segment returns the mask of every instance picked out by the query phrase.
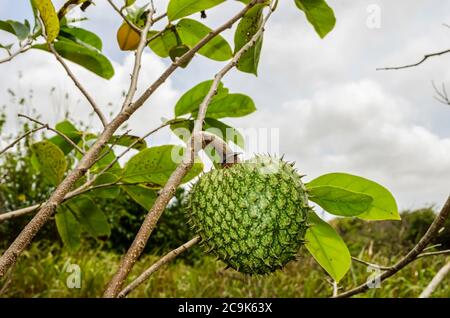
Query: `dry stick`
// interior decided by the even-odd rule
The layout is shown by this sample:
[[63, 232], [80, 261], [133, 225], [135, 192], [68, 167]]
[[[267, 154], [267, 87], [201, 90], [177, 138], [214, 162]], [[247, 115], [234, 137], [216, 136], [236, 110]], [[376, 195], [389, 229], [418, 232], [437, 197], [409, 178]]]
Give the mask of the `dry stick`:
[[11, 148], [13, 147], [23, 139], [32, 134], [47, 127], [41, 126], [30, 130], [29, 130], [19, 137], [15, 139], [15, 140], [0, 151], [0, 155], [1, 155]]
[[64, 68], [68, 75], [72, 80], [75, 85], [85, 97], [99, 118], [104, 128], [107, 126], [108, 122], [105, 116], [100, 109], [92, 97], [88, 92], [83, 86], [70, 69], [66, 62], [64, 60], [55, 49], [53, 44], [49, 43], [48, 46], [50, 50], [53, 54], [57, 60], [62, 66]]
[[[215, 75], [212, 86], [199, 107], [198, 117], [195, 122], [193, 132], [188, 143], [188, 148], [181, 162], [172, 174], [164, 187], [161, 191], [153, 206], [148, 213], [141, 227], [128, 251], [123, 257], [116, 273], [108, 285], [103, 296], [109, 298], [117, 297], [125, 280], [144, 249], [148, 240], [165, 208], [170, 200], [173, 196], [177, 188], [182, 182], [183, 178], [192, 167], [196, 153], [201, 148], [202, 138], [200, 134], [203, 128], [203, 122], [206, 115], [207, 109], [211, 101], [216, 94], [221, 80], [230, 70], [236, 66], [239, 59], [245, 52], [253, 46], [263, 33], [265, 24], [273, 11], [270, 11], [264, 20], [261, 27], [247, 44], [242, 47], [225, 67]], [[252, 4], [259, 3], [259, 1], [252, 1], [246, 8]]]
[[19, 117], [25, 118], [31, 121], [40, 125], [41, 127], [51, 131], [55, 133], [61, 137], [67, 142], [71, 145], [79, 152], [83, 155], [86, 153], [66, 135], [63, 133], [38, 120], [29, 116], [22, 114], [18, 114], [18, 118]]
[[435, 291], [438, 286], [450, 271], [450, 262], [447, 263], [447, 264], [443, 266], [433, 278], [432, 280], [426, 288], [419, 296], [419, 298], [429, 298], [434, 291]]
[[415, 67], [420, 65], [430, 58], [450, 53], [450, 49], [448, 49], [446, 50], [430, 54], [425, 55], [419, 62], [407, 65], [395, 67], [393, 67], [377, 68], [378, 71], [383, 70], [398, 70]]
[[[436, 236], [450, 214], [450, 195], [446, 201], [440, 212], [435, 219], [425, 234], [411, 251], [393, 266], [373, 279], [381, 282], [395, 274], [417, 258], [435, 236]], [[335, 297], [340, 298], [350, 297], [357, 294], [364, 292], [368, 289], [370, 284], [366, 283], [348, 291], [341, 293]]]
[[117, 7], [112, 0], [107, 0], [110, 4], [111, 6], [122, 18], [136, 33], [141, 33], [141, 31], [139, 27], [138, 27], [128, 19], [122, 11], [122, 10]]
[[164, 265], [172, 261], [178, 256], [187, 250], [201, 241], [200, 235], [196, 237], [172, 251], [167, 254], [160, 259], [146, 270], [140, 275], [131, 283], [127, 286], [118, 294], [118, 298], [123, 298], [127, 296], [131, 292], [134, 290], [149, 278], [152, 274], [158, 270]]
[[[193, 48], [175, 62], [171, 64], [165, 72], [144, 92], [140, 98], [127, 108], [120, 112], [104, 129], [96, 141], [79, 162], [75, 168], [66, 177], [57, 188], [35, 216], [25, 227], [22, 231], [0, 258], [0, 277], [3, 277], [8, 269], [16, 263], [17, 259], [30, 243], [36, 234], [54, 213], [57, 206], [64, 200], [65, 196], [77, 181], [86, 173], [115, 132], [122, 124], [128, 120], [131, 115], [145, 103], [148, 99], [167, 79], [179, 66], [187, 61], [191, 58], [206, 44], [213, 38], [224, 30], [229, 28], [257, 3], [262, 0], [253, 0], [235, 16], [220, 27], [211, 32], [206, 36]], [[142, 53], [145, 47], [146, 34], [141, 34], [141, 42], [138, 47], [137, 52]]]

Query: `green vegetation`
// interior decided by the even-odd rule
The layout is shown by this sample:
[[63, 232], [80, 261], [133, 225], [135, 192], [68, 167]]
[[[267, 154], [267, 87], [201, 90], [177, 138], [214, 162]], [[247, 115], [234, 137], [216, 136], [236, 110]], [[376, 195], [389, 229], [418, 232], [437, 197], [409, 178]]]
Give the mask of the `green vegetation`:
[[[179, 260], [160, 269], [145, 283], [133, 292], [129, 297], [329, 297], [332, 293], [332, 287], [327, 276], [313, 258], [309, 256], [303, 247], [299, 259], [290, 263], [283, 269], [266, 276], [248, 276], [229, 269], [225, 270], [225, 265], [212, 257], [198, 253], [195, 261]], [[15, 267], [10, 278], [11, 282], [0, 297], [98, 297], [103, 291], [106, 284], [115, 270], [121, 255], [101, 248], [93, 249], [85, 246], [76, 252], [70, 253], [59, 244], [36, 243], [24, 255]], [[441, 256], [418, 259], [389, 280], [383, 282], [380, 289], [373, 289], [358, 296], [363, 297], [417, 297], [436, 273], [446, 262], [446, 258]], [[386, 237], [392, 233], [386, 234], [380, 226], [379, 229], [370, 229], [372, 240], [364, 233], [361, 240], [353, 233], [348, 235], [354, 238], [348, 242], [351, 250], [359, 250], [355, 255], [370, 262], [382, 264], [391, 264], [406, 251], [406, 247], [394, 246], [395, 239], [391, 239], [391, 244], [378, 249], [377, 238]], [[364, 282], [371, 273], [366, 266], [354, 262], [348, 275], [341, 281], [340, 285], [349, 287]], [[70, 289], [66, 287], [66, 281], [70, 274], [64, 270], [67, 262], [80, 265], [82, 280], [80, 289]], [[134, 269], [129, 281], [158, 259], [158, 256], [148, 254], [143, 256]], [[450, 284], [442, 283], [432, 297], [450, 297]], [[0, 282], [0, 288], [9, 279], [7, 277]]]

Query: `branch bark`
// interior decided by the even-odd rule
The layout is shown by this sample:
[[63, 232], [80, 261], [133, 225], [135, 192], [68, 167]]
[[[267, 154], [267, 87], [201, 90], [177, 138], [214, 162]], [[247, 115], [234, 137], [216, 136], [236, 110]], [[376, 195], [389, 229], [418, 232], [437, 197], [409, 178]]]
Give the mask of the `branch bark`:
[[[440, 212], [436, 217], [425, 234], [411, 251], [399, 261], [387, 270], [382, 273], [372, 280], [378, 280], [381, 282], [390, 277], [394, 275], [417, 258], [437, 234], [444, 224], [446, 220], [450, 214], [450, 195], [446, 201]], [[360, 293], [364, 292], [369, 289], [369, 284], [366, 283], [336, 296], [336, 298], [344, 298], [353, 296]]]
[[[167, 79], [178, 67], [191, 58], [206, 44], [213, 38], [224, 30], [229, 28], [257, 3], [263, 0], [253, 0], [241, 10], [241, 11], [223, 25], [211, 32], [206, 36], [193, 48], [175, 62], [171, 64], [163, 74], [133, 103], [129, 106], [124, 108], [104, 129], [96, 141], [83, 157], [75, 168], [69, 173], [34, 217], [26, 226], [0, 258], [0, 277], [4, 276], [6, 272], [12, 265], [16, 263], [17, 259], [30, 243], [36, 234], [55, 212], [57, 206], [64, 200], [65, 196], [71, 189], [76, 182], [85, 174], [95, 161], [116, 130], [125, 122], [129, 119], [131, 115], [145, 103], [148, 99]], [[147, 34], [141, 33], [141, 40], [136, 53], [141, 55], [145, 47]]]
[[[228, 72], [236, 66], [239, 59], [245, 52], [253, 46], [263, 33], [265, 25], [272, 12], [272, 9], [267, 15], [260, 28], [248, 43], [241, 48], [235, 55], [231, 61], [215, 75], [213, 83], [210, 89], [199, 107], [199, 110], [192, 134], [188, 143], [188, 148], [181, 162], [172, 174], [164, 187], [161, 191], [153, 206], [147, 215], [131, 246], [120, 262], [119, 268], [108, 285], [103, 296], [107, 298], [115, 298], [119, 293], [125, 280], [144, 249], [150, 236], [165, 208], [185, 176], [193, 165], [196, 153], [201, 149], [203, 142], [202, 134], [203, 124], [209, 104], [217, 93], [217, 90], [222, 79]], [[241, 12], [242, 16], [253, 6], [261, 1], [253, 1]], [[184, 59], [189, 58], [188, 53], [173, 64], [177, 65], [183, 63]], [[239, 18], [234, 17], [231, 21], [237, 21]], [[144, 92], [143, 96], [147, 95]], [[218, 28], [223, 29], [224, 27]]]
[[140, 275], [131, 283], [127, 286], [118, 294], [118, 298], [123, 298], [127, 296], [131, 292], [141, 285], [144, 282], [154, 273], [158, 270], [164, 265], [172, 261], [178, 256], [187, 250], [201, 241], [200, 235], [196, 237], [167, 254], [160, 259], [146, 270]]
[[430, 58], [450, 53], [450, 49], [448, 49], [443, 51], [442, 51], [425, 55], [421, 60], [416, 63], [411, 64], [402, 66], [392, 67], [377, 68], [378, 71], [383, 70], [398, 70], [415, 67], [420, 65]]
[[48, 46], [50, 50], [57, 60], [62, 66], [75, 85], [84, 96], [91, 106], [99, 118], [104, 128], [107, 126], [108, 122], [105, 116], [100, 109], [97, 104], [87, 90], [83, 86], [79, 80], [76, 77], [67, 64], [64, 60], [54, 48], [53, 44], [49, 44]]

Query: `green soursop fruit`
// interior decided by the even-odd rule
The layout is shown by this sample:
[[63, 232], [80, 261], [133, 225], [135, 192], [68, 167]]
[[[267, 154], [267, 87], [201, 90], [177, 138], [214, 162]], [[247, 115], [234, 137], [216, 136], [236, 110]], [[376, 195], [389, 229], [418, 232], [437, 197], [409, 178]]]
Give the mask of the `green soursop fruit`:
[[308, 201], [305, 188], [299, 175], [291, 165], [279, 159], [266, 156], [260, 156], [242, 163], [235, 164], [228, 168], [213, 170], [203, 175], [193, 187], [190, 196], [190, 221], [202, 239], [203, 244], [215, 255], [229, 266], [241, 272], [251, 274], [266, 274], [284, 266], [295, 257], [303, 242], [307, 226]]

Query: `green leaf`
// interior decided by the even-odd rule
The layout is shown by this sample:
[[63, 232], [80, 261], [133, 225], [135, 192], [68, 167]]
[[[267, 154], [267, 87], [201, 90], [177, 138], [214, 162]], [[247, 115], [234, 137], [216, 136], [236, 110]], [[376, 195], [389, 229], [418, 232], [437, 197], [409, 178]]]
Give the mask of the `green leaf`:
[[[108, 186], [110, 187], [105, 187], [96, 189], [89, 192], [92, 196], [108, 199], [113, 199], [117, 198], [120, 194], [120, 187], [118, 186]], [[98, 176], [93, 184], [94, 187], [97, 186], [112, 184], [118, 181], [118, 176], [108, 172], [107, 172]]]
[[101, 38], [94, 33], [90, 31], [81, 28], [70, 26], [62, 26], [60, 32], [60, 36], [70, 40], [84, 46], [92, 49], [96, 49], [100, 51], [102, 50], [102, 42]]
[[324, 0], [295, 0], [296, 6], [305, 13], [307, 19], [313, 26], [316, 31], [321, 38], [324, 38], [334, 27], [336, 23], [336, 19], [333, 11]]
[[[186, 149], [183, 147], [171, 145], [165, 145], [156, 147], [148, 148], [140, 152], [130, 159], [125, 165], [122, 178], [125, 182], [132, 183], [144, 183], [152, 185], [156, 185], [161, 187], [165, 185], [170, 176], [179, 164]], [[184, 176], [183, 182], [188, 182], [203, 171], [203, 164], [197, 160], [196, 160], [195, 164], [185, 177]]]
[[40, 171], [45, 179], [52, 185], [57, 186], [62, 180], [67, 167], [67, 162], [63, 152], [59, 147], [49, 141], [43, 141], [31, 145], [32, 157], [32, 163], [35, 168]]
[[[80, 142], [82, 137], [82, 133], [68, 120], [63, 121], [58, 123], [55, 127], [56, 130], [62, 133], [66, 136], [76, 144]], [[49, 141], [58, 146], [63, 152], [66, 156], [75, 147], [68, 142], [62, 137], [57, 135], [49, 139]]]
[[199, 12], [211, 8], [220, 4], [226, 0], [170, 0], [167, 10], [167, 14], [170, 21], [173, 21], [190, 15], [194, 13]]
[[132, 5], [137, 1], [135, 0], [125, 0], [124, 3], [125, 1], [124, 6], [127, 7], [128, 7]]
[[331, 186], [320, 186], [308, 188], [309, 199], [316, 203], [329, 213], [340, 216], [350, 217], [359, 215], [369, 210], [373, 201], [372, 197], [366, 194], [350, 191], [339, 187]]
[[55, 221], [57, 228], [59, 234], [65, 246], [70, 250], [75, 250], [79, 249], [80, 245], [81, 228], [80, 225], [70, 210], [69, 210], [63, 205], [58, 207], [57, 212], [55, 215]]
[[[234, 38], [235, 48], [235, 53], [237, 52], [249, 42], [261, 27], [263, 20], [263, 11], [265, 4], [259, 4], [248, 11], [243, 17], [238, 25]], [[240, 71], [257, 75], [258, 67], [263, 40], [262, 35], [255, 44], [242, 55], [238, 62], [237, 67]]]
[[[170, 50], [174, 47], [178, 45], [177, 32], [176, 34], [175, 28], [169, 28], [164, 30], [161, 34], [150, 41], [149, 46], [155, 54], [163, 58], [169, 57]], [[148, 35], [149, 38], [153, 38], [155, 36], [160, 32], [157, 31], [150, 31]]]
[[90, 235], [97, 238], [101, 238], [106, 237], [110, 235], [111, 230], [106, 217], [104, 214], [95, 204], [89, 197], [85, 196], [80, 196], [70, 200], [66, 204], [68, 207], [74, 214], [79, 222], [87, 231]]
[[194, 127], [194, 120], [183, 120], [185, 121], [175, 123], [170, 125], [170, 128], [174, 134], [184, 142], [187, 143], [190, 137]]
[[238, 146], [243, 149], [245, 148], [245, 142], [244, 138], [237, 129], [234, 128], [216, 119], [212, 118], [205, 118], [204, 129], [206, 131], [214, 134], [218, 136], [227, 142], [232, 142]]
[[[200, 41], [212, 31], [210, 28], [199, 22], [191, 19], [183, 19], [179, 21], [176, 27], [183, 44], [187, 45], [192, 48], [196, 46]], [[221, 36], [217, 35], [198, 51], [198, 53], [208, 58], [218, 61], [226, 61], [232, 58], [233, 54], [230, 46], [226, 40]]]
[[306, 242], [305, 246], [315, 259], [337, 283], [343, 278], [350, 268], [351, 264], [351, 255], [345, 243], [335, 230], [327, 223], [318, 217], [315, 213], [311, 211], [308, 216], [308, 221], [311, 226], [307, 231], [305, 237]]
[[[105, 79], [110, 79], [114, 74], [114, 69], [110, 61], [106, 57], [96, 50], [89, 48], [67, 39], [61, 37], [58, 41], [54, 43], [55, 50], [64, 58], [82, 66]], [[48, 51], [47, 45], [43, 44], [35, 45], [32, 47], [38, 49]]]
[[137, 143], [132, 146], [133, 149], [140, 150], [147, 148], [147, 144], [145, 140], [141, 140], [140, 137], [129, 135], [123, 135], [121, 136], [114, 136], [110, 139], [108, 143], [126, 147], [130, 147], [132, 144], [136, 142]]
[[254, 112], [256, 109], [255, 105], [252, 99], [246, 95], [240, 94], [230, 94], [225, 97], [218, 99], [213, 100], [210, 104], [207, 111], [206, 116], [210, 118], [238, 117], [244, 116]]
[[[206, 96], [210, 89], [213, 83], [213, 80], [209, 80], [200, 83], [195, 86], [189, 90], [180, 98], [175, 106], [175, 116], [177, 117], [194, 112], [198, 110], [199, 106]], [[223, 86], [223, 83], [220, 83], [218, 87], [216, 96], [213, 98], [216, 100], [226, 96], [228, 93], [228, 89]]]
[[397, 204], [392, 194], [384, 187], [372, 181], [361, 177], [343, 173], [331, 173], [318, 177], [307, 184], [308, 189], [320, 186], [332, 186], [341, 188], [353, 192], [364, 194], [371, 196], [373, 200], [368, 211], [357, 216], [360, 218], [370, 220], [400, 220]]
[[39, 12], [40, 17], [44, 24], [47, 42], [51, 43], [56, 39], [59, 33], [60, 29], [60, 25], [58, 16], [51, 0], [33, 0], [33, 3]]
[[155, 191], [147, 187], [136, 185], [129, 185], [125, 186], [121, 186], [122, 189], [128, 194], [129, 194], [132, 199], [147, 210], [147, 211], [150, 210], [153, 205], [155, 200], [156, 200], [157, 195]]
[[[96, 162], [91, 168], [91, 172], [96, 173], [98, 173], [111, 164], [117, 158], [113, 150], [110, 151], [109, 147], [105, 148], [104, 147], [98, 156], [102, 158]], [[116, 161], [108, 171], [112, 173], [119, 173], [121, 172], [121, 168], [120, 163]]]
[[11, 20], [8, 20], [4, 21], [0, 20], [0, 30], [3, 30], [12, 34], [16, 36], [21, 41], [25, 39], [29, 36], [30, 32], [30, 29], [29, 24]]

